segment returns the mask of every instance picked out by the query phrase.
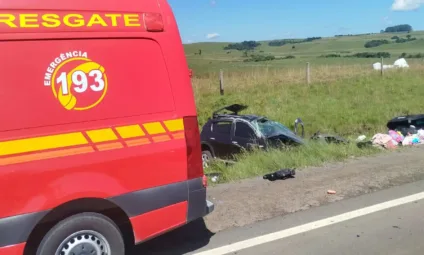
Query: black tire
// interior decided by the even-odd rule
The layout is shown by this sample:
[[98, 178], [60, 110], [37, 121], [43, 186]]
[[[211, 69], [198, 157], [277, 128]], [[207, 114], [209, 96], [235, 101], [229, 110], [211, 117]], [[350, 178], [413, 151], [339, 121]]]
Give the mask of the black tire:
[[[213, 159], [212, 153], [208, 150], [204, 150], [203, 152], [202, 150], [202, 161], [204, 169], [205, 167], [205, 157], [208, 158], [208, 163], [210, 163]], [[207, 165], [206, 167], [208, 167]]]
[[[97, 244], [97, 248], [110, 249], [104, 253], [89, 253], [86, 254], [107, 255], [125, 255], [125, 247], [123, 237], [118, 227], [108, 218], [100, 214], [94, 213], [81, 213], [63, 220], [55, 225], [44, 237], [37, 250], [37, 255], [50, 255], [73, 254], [70, 250], [78, 251], [80, 249], [95, 249]], [[67, 247], [69, 248], [68, 252], [63, 253], [57, 252], [59, 246], [64, 247], [63, 243], [67, 240], [70, 240]], [[73, 238], [69, 238], [79, 232], [81, 232]], [[99, 239], [94, 238], [98, 234]], [[108, 245], [101, 245], [106, 242]], [[101, 239], [103, 242], [99, 243]]]

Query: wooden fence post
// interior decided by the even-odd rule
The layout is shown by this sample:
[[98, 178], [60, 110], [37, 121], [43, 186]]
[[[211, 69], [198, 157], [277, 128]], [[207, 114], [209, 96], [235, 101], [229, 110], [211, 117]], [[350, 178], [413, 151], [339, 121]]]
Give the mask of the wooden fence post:
[[221, 68], [220, 73], [220, 95], [224, 95], [224, 82], [223, 71]]
[[383, 57], [381, 57], [381, 75], [382, 77], [384, 72], [383, 69], [384, 71], [383, 66]]
[[308, 86], [310, 83], [310, 62], [307, 62], [306, 71], [306, 79]]

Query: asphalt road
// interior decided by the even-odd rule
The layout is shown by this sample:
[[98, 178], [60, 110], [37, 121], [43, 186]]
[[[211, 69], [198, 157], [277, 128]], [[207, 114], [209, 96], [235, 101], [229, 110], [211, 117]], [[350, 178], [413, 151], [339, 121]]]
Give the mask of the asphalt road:
[[421, 213], [424, 209], [424, 202], [419, 203], [414, 203], [401, 206], [340, 223], [287, 238], [264, 244], [239, 252], [238, 254], [246, 255], [267, 254], [283, 254], [287, 255], [312, 254], [318, 254], [335, 255], [346, 254], [350, 255], [357, 254], [422, 254], [424, 247], [423, 237], [424, 235], [424, 218]]
[[203, 221], [198, 221], [141, 245], [136, 248], [134, 255], [149, 254], [168, 254], [172, 255], [183, 254], [215, 255], [226, 254], [250, 255], [263, 254], [327, 254], [362, 254], [422, 254], [424, 249], [424, 219], [423, 215], [424, 207], [424, 181], [412, 183], [365, 195], [336, 202], [331, 204], [260, 222], [243, 227], [230, 229], [214, 234], [207, 230]]

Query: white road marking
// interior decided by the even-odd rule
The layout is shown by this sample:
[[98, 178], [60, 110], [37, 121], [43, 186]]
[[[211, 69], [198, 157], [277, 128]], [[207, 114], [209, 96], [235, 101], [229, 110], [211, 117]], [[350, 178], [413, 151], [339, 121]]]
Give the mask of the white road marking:
[[200, 252], [194, 254], [201, 255], [222, 255], [238, 251], [281, 239], [320, 228], [331, 225], [366, 215], [387, 209], [409, 203], [424, 199], [424, 192], [419, 193], [393, 200], [388, 201], [378, 204], [356, 210], [331, 217], [313, 222], [283, 230], [245, 240], [206, 251]]

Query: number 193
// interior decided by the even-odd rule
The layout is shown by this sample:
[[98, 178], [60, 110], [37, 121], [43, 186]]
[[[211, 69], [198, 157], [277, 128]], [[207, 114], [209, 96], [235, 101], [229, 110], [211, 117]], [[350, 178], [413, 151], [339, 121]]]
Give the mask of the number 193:
[[[103, 77], [103, 73], [99, 70], [95, 69], [90, 71], [87, 78], [87, 74], [85, 72], [78, 70], [71, 74], [71, 80], [74, 87], [74, 91], [78, 93], [84, 93], [89, 87], [93, 91], [98, 92], [104, 90], [105, 84]], [[68, 80], [67, 78], [68, 74], [66, 72], [62, 72], [58, 78], [57, 77], [56, 83], [61, 85], [63, 95], [68, 95], [69, 93], [70, 84], [68, 84]], [[95, 84], [88, 85], [88, 78], [89, 77], [94, 77]]]

